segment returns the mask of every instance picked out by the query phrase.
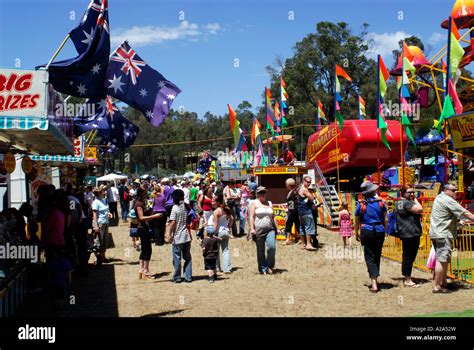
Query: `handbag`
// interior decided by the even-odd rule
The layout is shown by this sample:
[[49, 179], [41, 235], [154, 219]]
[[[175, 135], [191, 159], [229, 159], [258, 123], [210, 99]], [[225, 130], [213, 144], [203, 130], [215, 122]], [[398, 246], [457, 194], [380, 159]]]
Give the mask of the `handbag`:
[[433, 245], [432, 244], [430, 251], [427, 261], [426, 265], [425, 266], [430, 269], [433, 270], [435, 269], [436, 263], [436, 252]]

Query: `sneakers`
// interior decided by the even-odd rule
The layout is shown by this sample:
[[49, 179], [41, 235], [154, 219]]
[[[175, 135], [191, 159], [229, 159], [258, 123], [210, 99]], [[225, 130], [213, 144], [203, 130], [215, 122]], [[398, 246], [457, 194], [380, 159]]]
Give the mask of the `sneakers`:
[[183, 279], [179, 278], [177, 279], [173, 279], [173, 283], [179, 283], [183, 282]]
[[214, 283], [214, 277], [213, 276], [209, 276], [208, 278], [208, 282], [210, 283]]

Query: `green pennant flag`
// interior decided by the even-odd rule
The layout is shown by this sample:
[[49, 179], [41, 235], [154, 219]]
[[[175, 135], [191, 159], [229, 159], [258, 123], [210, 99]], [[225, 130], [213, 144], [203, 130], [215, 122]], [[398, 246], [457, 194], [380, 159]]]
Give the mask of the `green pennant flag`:
[[444, 101], [443, 109], [439, 120], [437, 129], [440, 133], [442, 126], [443, 128], [443, 123], [446, 118], [455, 115], [455, 113], [453, 105], [451, 99], [449, 95], [447, 95]]
[[247, 169], [247, 157], [248, 153], [246, 150], [243, 155], [242, 162], [243, 168], [246, 169]]
[[288, 125], [287, 121], [283, 115], [281, 122], [282, 128], [286, 128], [287, 124]]
[[272, 137], [276, 136], [275, 135], [275, 131], [267, 121], [267, 130], [271, 132]]
[[451, 33], [450, 57], [451, 73], [452, 76], [454, 76], [465, 53], [464, 49], [463, 48], [458, 41], [453, 33]]
[[340, 112], [341, 111], [336, 110], [335, 116], [337, 120], [339, 125], [339, 130], [340, 128], [341, 132], [344, 124], [344, 119]]
[[386, 122], [382, 116], [382, 115], [379, 114], [378, 119], [378, 128], [380, 129], [381, 133], [381, 139], [383, 144], [391, 151], [391, 148], [386, 138], [386, 134], [385, 136], [388, 127], [387, 126]]
[[266, 167], [268, 165], [267, 158], [263, 153], [261, 159], [260, 164], [261, 167]]
[[405, 127], [405, 132], [410, 141], [412, 142], [416, 150], [416, 145], [413, 137], [411, 132], [410, 125], [410, 121], [406, 114], [403, 111], [402, 114], [401, 122]]

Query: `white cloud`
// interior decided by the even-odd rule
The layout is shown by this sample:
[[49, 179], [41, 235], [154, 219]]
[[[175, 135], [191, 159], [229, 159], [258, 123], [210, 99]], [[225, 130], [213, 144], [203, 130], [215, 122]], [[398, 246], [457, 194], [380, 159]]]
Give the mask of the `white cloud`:
[[210, 23], [212, 24], [208, 24], [204, 27], [209, 31], [210, 34], [217, 34], [217, 33], [221, 28], [219, 24], [217, 23]]
[[412, 35], [401, 31], [392, 33], [374, 33], [372, 32], [367, 34], [367, 38], [369, 39], [369, 44], [370, 56], [374, 59], [379, 53], [385, 61], [393, 61], [392, 51], [399, 49], [399, 41], [407, 37], [409, 37]]
[[435, 46], [440, 43], [447, 40], [447, 36], [446, 34], [442, 34], [438, 32], [434, 32], [429, 38], [428, 41], [427, 41], [429, 45], [434, 46]]
[[118, 45], [127, 39], [133, 47], [157, 44], [167, 41], [180, 40], [184, 40], [186, 39], [196, 41], [198, 37], [208, 34], [217, 34], [221, 28], [218, 23], [211, 23], [200, 27], [199, 25], [186, 21], [182, 21], [178, 26], [172, 27], [162, 26], [158, 27], [148, 26], [142, 27], [136, 26], [126, 29], [117, 29], [113, 34], [112, 32], [111, 41], [112, 45]]

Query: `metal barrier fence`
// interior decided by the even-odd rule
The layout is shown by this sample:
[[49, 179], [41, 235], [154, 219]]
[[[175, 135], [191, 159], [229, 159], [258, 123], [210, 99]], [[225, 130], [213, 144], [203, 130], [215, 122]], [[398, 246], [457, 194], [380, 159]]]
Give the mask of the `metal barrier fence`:
[[[458, 228], [457, 236], [453, 243], [453, 252], [448, 274], [450, 278], [462, 280], [474, 285], [474, 254], [473, 250], [474, 244], [474, 225], [468, 224]], [[419, 250], [414, 265], [416, 268], [427, 271], [432, 271], [426, 265], [431, 247], [431, 240], [429, 236], [430, 221], [431, 209], [435, 198], [422, 198], [419, 203], [423, 206], [422, 221], [422, 233]], [[400, 239], [392, 236], [387, 236], [385, 240], [382, 255], [387, 258], [401, 262], [402, 260], [402, 243]]]

